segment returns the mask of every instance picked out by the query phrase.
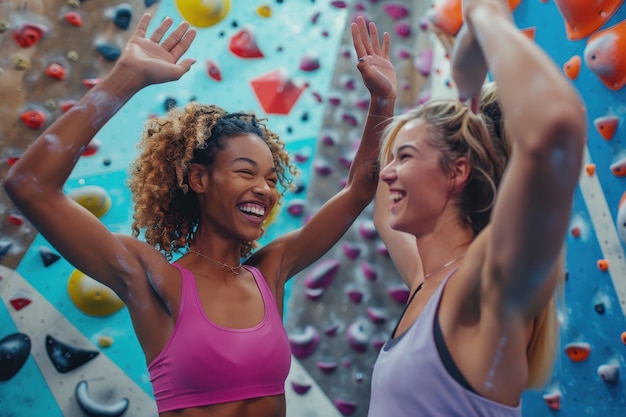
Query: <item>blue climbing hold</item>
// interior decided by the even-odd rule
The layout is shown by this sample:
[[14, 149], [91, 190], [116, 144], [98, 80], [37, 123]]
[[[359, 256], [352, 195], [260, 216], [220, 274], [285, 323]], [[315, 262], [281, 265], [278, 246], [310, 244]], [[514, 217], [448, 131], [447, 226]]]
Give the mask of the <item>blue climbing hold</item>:
[[119, 4], [115, 9], [115, 14], [113, 18], [113, 21], [115, 25], [124, 30], [128, 29], [132, 18], [132, 9], [130, 5], [126, 4]]
[[20, 333], [13, 333], [0, 340], [0, 381], [6, 381], [12, 378], [22, 367], [30, 355], [31, 347], [31, 343], [30, 339], [26, 334]]
[[98, 51], [106, 60], [111, 61], [116, 61], [119, 57], [121, 54], [121, 50], [117, 46], [102, 44], [96, 46]]
[[46, 335], [46, 348], [48, 355], [56, 370], [61, 373], [65, 373], [78, 368], [98, 355], [99, 351], [90, 351], [67, 345], [55, 339], [51, 335]]

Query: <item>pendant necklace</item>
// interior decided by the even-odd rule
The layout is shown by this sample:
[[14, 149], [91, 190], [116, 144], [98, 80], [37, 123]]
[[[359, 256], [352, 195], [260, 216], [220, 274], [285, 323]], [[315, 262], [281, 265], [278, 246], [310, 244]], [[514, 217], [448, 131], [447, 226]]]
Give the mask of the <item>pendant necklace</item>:
[[431, 272], [430, 272], [424, 276], [424, 280], [428, 279], [428, 278], [436, 273], [441, 271], [450, 266], [454, 263], [462, 258], [466, 254], [462, 254], [448, 261], [438, 268]]
[[239, 266], [232, 267], [224, 263], [209, 257], [196, 250], [189, 248], [188, 251], [195, 254], [196, 256], [200, 256], [221, 266], [222, 268], [227, 269], [233, 274], [235, 275], [239, 275], [241, 271], [241, 264], [237, 265]]

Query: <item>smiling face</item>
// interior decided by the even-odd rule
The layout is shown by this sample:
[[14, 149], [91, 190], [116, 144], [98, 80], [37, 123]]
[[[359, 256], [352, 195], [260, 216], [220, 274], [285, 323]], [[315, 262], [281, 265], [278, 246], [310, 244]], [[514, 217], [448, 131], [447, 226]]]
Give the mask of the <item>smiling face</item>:
[[202, 218], [206, 225], [225, 236], [231, 235], [243, 241], [253, 241], [259, 237], [263, 221], [270, 213], [279, 196], [277, 189], [278, 178], [272, 154], [268, 146], [259, 136], [252, 134], [241, 134], [228, 139], [226, 147], [218, 152], [213, 165], [205, 168], [206, 181], [202, 198], [204, 208]]
[[381, 179], [389, 186], [391, 210], [391, 227], [417, 236], [431, 231], [448, 204], [450, 197], [450, 176], [443, 171], [440, 161], [441, 152], [429, 143], [428, 139], [430, 134], [428, 124], [422, 119], [414, 119], [409, 121], [398, 130], [392, 150], [392, 159], [381, 171]]

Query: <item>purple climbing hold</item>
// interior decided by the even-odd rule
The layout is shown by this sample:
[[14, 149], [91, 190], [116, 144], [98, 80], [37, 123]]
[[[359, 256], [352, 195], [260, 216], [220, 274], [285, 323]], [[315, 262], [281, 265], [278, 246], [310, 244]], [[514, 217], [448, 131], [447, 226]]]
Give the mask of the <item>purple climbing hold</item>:
[[384, 309], [375, 307], [368, 307], [366, 310], [367, 315], [370, 320], [375, 324], [381, 324], [385, 323], [388, 319], [388, 315]]
[[324, 373], [328, 374], [333, 373], [336, 369], [338, 365], [337, 362], [333, 361], [318, 361], [316, 364], [317, 368], [321, 370]]
[[349, 242], [344, 242], [342, 246], [343, 252], [346, 257], [352, 260], [353, 260], [359, 257], [360, 253], [360, 248], [357, 246]]
[[320, 67], [319, 59], [315, 56], [311, 55], [306, 55], [301, 60], [299, 68], [303, 71], [309, 72], [314, 71], [319, 69]]
[[305, 201], [300, 199], [295, 199], [291, 201], [290, 201], [287, 206], [287, 211], [293, 216], [300, 216], [303, 214], [305, 205]]
[[406, 286], [403, 286], [399, 287], [393, 287], [388, 290], [388, 294], [390, 295], [393, 300], [400, 304], [405, 304], [408, 300], [410, 292], [408, 288]]
[[319, 333], [317, 331], [313, 326], [307, 325], [302, 333], [296, 334], [291, 334], [288, 336], [292, 352], [295, 357], [301, 359], [308, 357], [315, 351], [319, 343], [320, 339]]
[[312, 301], [316, 301], [320, 299], [324, 292], [324, 288], [314, 288], [316, 289], [309, 288], [305, 288], [305, 296]]
[[432, 69], [433, 55], [432, 49], [426, 47], [415, 60], [414, 63], [416, 68], [422, 76], [426, 77], [430, 75]]
[[326, 259], [317, 263], [305, 278], [304, 280], [306, 288], [314, 289], [321, 288], [327, 288], [333, 281], [340, 267], [340, 261], [333, 259]]
[[291, 381], [291, 385], [293, 389], [297, 394], [302, 395], [306, 394], [310, 389], [312, 384], [295, 381]]
[[23, 367], [30, 354], [31, 348], [31, 343], [30, 339], [26, 334], [20, 333], [14, 333], [5, 337], [0, 340], [0, 381], [7, 381], [17, 374], [19, 370]]
[[359, 226], [359, 231], [361, 235], [365, 238], [370, 239], [376, 238], [378, 235], [377, 231], [374, 224], [372, 220], [368, 220], [361, 222]]
[[343, 416], [347, 416], [351, 415], [356, 411], [357, 407], [357, 403], [353, 401], [338, 398], [334, 400], [334, 403], [337, 408], [341, 413]]
[[326, 176], [332, 173], [333, 171], [332, 167], [326, 163], [322, 162], [315, 162], [314, 165], [314, 169], [317, 174], [324, 176]]
[[351, 289], [349, 290], [348, 290], [347, 294], [351, 301], [355, 303], [356, 304], [360, 304], [363, 299], [364, 295], [362, 291], [355, 289]]
[[373, 266], [373, 265], [366, 261], [363, 261], [361, 264], [362, 271], [364, 275], [367, 280], [372, 281], [376, 280], [378, 275], [376, 270]]
[[346, 331], [346, 336], [348, 343], [353, 350], [359, 353], [365, 353], [367, 350], [368, 342], [368, 338], [362, 323], [358, 321], [356, 321], [349, 325]]

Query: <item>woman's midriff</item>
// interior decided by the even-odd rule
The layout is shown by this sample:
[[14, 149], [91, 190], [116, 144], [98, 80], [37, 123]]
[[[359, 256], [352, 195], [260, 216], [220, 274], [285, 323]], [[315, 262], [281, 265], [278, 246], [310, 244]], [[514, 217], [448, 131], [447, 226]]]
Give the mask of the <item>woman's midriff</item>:
[[284, 395], [265, 397], [212, 405], [201, 407], [197, 407], [181, 410], [177, 410], [161, 413], [159, 417], [286, 417], [286, 404]]

